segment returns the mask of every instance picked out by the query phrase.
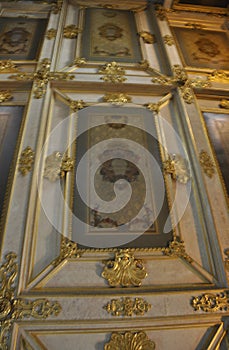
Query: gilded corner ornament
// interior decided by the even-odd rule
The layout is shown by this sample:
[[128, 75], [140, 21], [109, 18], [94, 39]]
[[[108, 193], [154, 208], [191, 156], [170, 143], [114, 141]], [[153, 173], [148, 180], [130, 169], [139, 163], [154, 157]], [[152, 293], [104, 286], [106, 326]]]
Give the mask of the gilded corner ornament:
[[156, 40], [155, 35], [154, 35], [147, 31], [141, 31], [140, 33], [139, 31], [139, 36], [143, 39], [144, 43], [148, 44], [152, 44], [156, 43]]
[[227, 311], [229, 308], [229, 299], [227, 293], [228, 292], [224, 292], [219, 294], [207, 293], [202, 295], [198, 297], [193, 297], [191, 304], [195, 311], [197, 311], [201, 310], [205, 312], [210, 312]]
[[120, 105], [126, 103], [130, 103], [131, 101], [131, 97], [123, 93], [108, 93], [103, 96], [103, 100], [104, 102], [108, 102], [114, 104]]
[[17, 72], [19, 71], [17, 67], [13, 62], [13, 61], [9, 59], [10, 60], [0, 60], [0, 73], [6, 74], [9, 73]]
[[106, 82], [113, 83], [122, 83], [126, 80], [125, 73], [125, 69], [118, 65], [118, 63], [113, 61], [114, 62], [108, 63], [105, 65], [100, 69], [99, 68], [99, 73], [103, 75], [103, 76], [100, 78]]
[[10, 90], [0, 90], [0, 103], [5, 103], [3, 102], [9, 101], [13, 99], [13, 96]]
[[74, 39], [77, 38], [78, 34], [83, 31], [77, 27], [78, 26], [71, 24], [73, 25], [69, 25], [64, 28], [64, 30], [63, 34], [64, 38], [70, 39]]
[[212, 178], [215, 173], [215, 167], [213, 162], [211, 158], [207, 152], [203, 150], [202, 149], [199, 155], [199, 158], [200, 164], [205, 174], [210, 178]]
[[155, 350], [155, 343], [151, 340], [148, 337], [145, 332], [141, 331], [142, 332], [131, 333], [133, 332], [117, 333], [112, 333], [110, 340], [104, 347], [104, 350]]
[[162, 248], [162, 251], [164, 255], [172, 257], [182, 258], [186, 260], [187, 262], [192, 263], [193, 261], [193, 259], [186, 253], [185, 248], [184, 242], [179, 239], [178, 237], [174, 236], [172, 241], [170, 242], [168, 247], [166, 248]]
[[165, 44], [169, 46], [175, 45], [175, 42], [173, 36], [169, 35], [165, 35], [163, 38]]
[[78, 57], [77, 57], [70, 66], [76, 66], [74, 67], [78, 68], [82, 66], [86, 63], [86, 60], [84, 58]]
[[146, 271], [142, 261], [135, 258], [132, 253], [126, 251], [122, 251], [115, 254], [115, 260], [110, 260], [105, 262], [105, 266], [102, 273], [102, 277], [106, 279], [111, 287], [115, 287], [122, 286], [120, 287], [139, 286], [142, 284], [142, 281], [147, 275]]
[[46, 58], [44, 58], [39, 64], [39, 69], [34, 73], [20, 73], [9, 77], [10, 79], [14, 79], [20, 81], [32, 81], [34, 82], [34, 86], [33, 90], [34, 94], [34, 97], [38, 99], [43, 97], [45, 94], [47, 89], [47, 85], [50, 81], [57, 80], [70, 80], [74, 79], [74, 75], [68, 74], [70, 73], [56, 72], [52, 72], [50, 71], [51, 63], [50, 59]]
[[77, 111], [82, 109], [86, 107], [86, 103], [82, 100], [73, 100], [69, 99], [66, 101], [70, 104], [69, 105], [71, 112], [77, 112]]
[[18, 169], [20, 173], [24, 176], [29, 172], [33, 169], [32, 168], [34, 161], [35, 152], [28, 146], [22, 152], [20, 156], [19, 162], [19, 166]]
[[57, 266], [63, 261], [66, 259], [71, 258], [78, 258], [81, 256], [77, 251], [77, 244], [66, 237], [64, 236], [62, 236], [61, 240], [61, 244], [60, 253], [58, 257], [54, 260], [52, 264], [55, 266]]
[[186, 184], [190, 179], [190, 172], [187, 160], [182, 157], [181, 155], [174, 154], [170, 155], [169, 155], [167, 160], [163, 162], [163, 165], [165, 173], [170, 174], [171, 174], [172, 179], [179, 182], [183, 184]]
[[140, 316], [138, 315], [143, 315], [151, 309], [151, 305], [142, 298], [135, 298], [125, 297], [123, 298], [117, 299], [113, 299], [104, 306], [104, 309], [113, 316], [131, 316], [135, 315]]
[[56, 37], [57, 31], [56, 29], [52, 28], [51, 28], [47, 30], [45, 37], [49, 40], [54, 39]]
[[51, 315], [57, 316], [61, 310], [60, 304], [56, 302], [51, 302], [46, 299], [27, 300], [23, 298], [18, 298], [15, 294], [15, 280], [17, 276], [18, 272], [18, 265], [16, 262], [17, 256], [14, 252], [9, 252], [5, 257], [5, 261], [0, 267], [0, 327], [1, 325], [0, 339], [1, 349], [6, 350], [8, 349], [8, 340], [10, 336], [10, 331], [13, 324], [16, 320], [18, 320], [31, 317], [37, 319], [45, 319]]
[[71, 158], [67, 156], [67, 154], [62, 155], [60, 152], [54, 152], [54, 153], [48, 156], [47, 157], [45, 161], [44, 177], [48, 179], [49, 181], [54, 182], [59, 179], [65, 177], [66, 173], [72, 171], [74, 163], [74, 162]]

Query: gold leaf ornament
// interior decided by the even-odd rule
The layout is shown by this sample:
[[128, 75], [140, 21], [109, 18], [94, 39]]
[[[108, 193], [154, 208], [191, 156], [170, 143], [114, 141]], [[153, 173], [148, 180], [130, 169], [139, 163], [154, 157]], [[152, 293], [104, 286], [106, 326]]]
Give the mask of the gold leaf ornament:
[[140, 286], [143, 280], [147, 275], [145, 268], [142, 261], [134, 258], [133, 254], [128, 252], [120, 252], [115, 254], [115, 259], [105, 262], [105, 266], [101, 276], [106, 279], [111, 287], [117, 287], [119, 286], [123, 287], [136, 286]]
[[112, 333], [109, 343], [105, 344], [104, 350], [155, 350], [155, 343], [147, 337], [147, 336], [145, 332], [138, 332], [134, 333], [130, 332], [127, 332], [123, 334], [119, 333]]
[[207, 293], [198, 297], [194, 297], [191, 302], [191, 304], [195, 310], [196, 311], [201, 310], [205, 312], [227, 311], [229, 307], [229, 299], [226, 293], [215, 294], [211, 293]]
[[28, 146], [22, 152], [19, 161], [19, 165], [18, 169], [23, 176], [27, 175], [27, 173], [31, 171], [34, 161], [35, 152]]
[[114, 299], [113, 299], [103, 307], [107, 310], [108, 314], [109, 313], [113, 316], [132, 316], [133, 314], [138, 315], [144, 315], [151, 307], [151, 305], [141, 298], [138, 298], [132, 299], [128, 297], [124, 297], [126, 298]]

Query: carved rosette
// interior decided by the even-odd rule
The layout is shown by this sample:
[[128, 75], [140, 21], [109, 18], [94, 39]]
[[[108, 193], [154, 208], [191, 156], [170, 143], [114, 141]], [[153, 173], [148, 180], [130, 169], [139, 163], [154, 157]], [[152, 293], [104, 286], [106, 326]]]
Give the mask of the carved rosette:
[[198, 297], [194, 297], [191, 302], [191, 304], [195, 311], [197, 311], [201, 310], [205, 312], [227, 311], [229, 307], [229, 299], [226, 293], [215, 294], [211, 293], [207, 293]]
[[101, 276], [106, 279], [111, 287], [116, 287], [120, 286], [123, 287], [136, 286], [140, 286], [143, 280], [147, 275], [145, 268], [142, 261], [134, 258], [133, 254], [128, 252], [120, 252], [115, 254], [115, 259], [105, 262], [105, 266]]
[[9, 101], [13, 99], [13, 96], [10, 90], [0, 90], [0, 103], [5, 103], [3, 102]]
[[19, 165], [18, 169], [20, 173], [24, 176], [28, 174], [27, 173], [31, 171], [33, 166], [35, 153], [31, 148], [31, 147], [27, 146], [22, 152], [19, 161]]
[[121, 333], [112, 333], [110, 341], [106, 344], [105, 345], [104, 350], [154, 350], [155, 348], [155, 343], [147, 337], [146, 333], [144, 332], [139, 332], [135, 333], [129, 332], [127, 332], [123, 334]]
[[59, 179], [65, 177], [66, 173], [73, 170], [74, 161], [69, 157], [65, 154], [63, 155], [59, 152], [54, 152], [54, 153], [50, 155], [47, 157], [45, 162], [44, 177], [48, 179], [49, 181], [54, 182]]
[[163, 164], [165, 173], [170, 174], [171, 174], [172, 179], [177, 181], [183, 184], [185, 184], [189, 181], [190, 177], [190, 173], [187, 161], [186, 159], [179, 155], [173, 154], [174, 155], [169, 155], [168, 160], [164, 161]]
[[140, 316], [138, 315], [143, 315], [151, 309], [151, 305], [141, 298], [138, 298], [132, 299], [128, 297], [124, 297], [126, 298], [114, 299], [113, 299], [108, 303], [104, 307], [105, 310], [113, 316], [131, 316], [135, 315]]
[[69, 25], [64, 28], [64, 32], [63, 34], [64, 38], [71, 39], [77, 38], [78, 34], [83, 31], [77, 27], [78, 26], [71, 24], [73, 25]]
[[207, 152], [203, 150], [202, 150], [199, 155], [199, 158], [200, 164], [205, 174], [210, 178], [212, 178], [215, 173], [215, 169], [214, 164], [211, 158]]
[[110, 62], [112, 63], [108, 63], [105, 65], [100, 69], [99, 68], [99, 73], [103, 75], [103, 76], [100, 78], [106, 82], [113, 83], [121, 83], [125, 81], [126, 79], [125, 74], [125, 70], [115, 62]]
[[0, 348], [4, 350], [8, 350], [8, 343], [9, 333], [13, 322], [19, 319], [27, 318], [31, 317], [37, 319], [45, 319], [52, 315], [57, 316], [61, 310], [59, 303], [55, 302], [51, 302], [46, 299], [38, 299], [33, 301], [15, 297], [15, 289], [14, 284], [17, 276], [18, 270], [18, 266], [15, 261], [17, 257], [15, 253], [11, 252], [6, 255], [5, 259], [5, 263], [1, 265], [0, 270], [0, 324], [1, 328], [0, 337]]

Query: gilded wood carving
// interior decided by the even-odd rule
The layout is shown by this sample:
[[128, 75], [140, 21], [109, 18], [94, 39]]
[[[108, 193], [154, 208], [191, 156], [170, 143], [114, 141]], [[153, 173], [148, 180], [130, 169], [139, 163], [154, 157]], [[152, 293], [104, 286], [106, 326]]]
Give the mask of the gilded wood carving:
[[18, 169], [20, 173], [24, 176], [29, 172], [33, 169], [32, 168], [34, 161], [35, 152], [28, 146], [22, 152], [19, 161], [19, 165]]
[[133, 333], [131, 332], [127, 332], [123, 334], [121, 333], [112, 333], [110, 341], [105, 345], [104, 350], [154, 350], [155, 348], [155, 343], [147, 337], [146, 333], [145, 332], [141, 332]]
[[113, 316], [130, 316], [137, 315], [135, 316], [143, 315], [151, 309], [151, 305], [142, 298], [136, 298], [124, 297], [126, 298], [114, 299], [113, 299], [104, 306], [104, 309]]

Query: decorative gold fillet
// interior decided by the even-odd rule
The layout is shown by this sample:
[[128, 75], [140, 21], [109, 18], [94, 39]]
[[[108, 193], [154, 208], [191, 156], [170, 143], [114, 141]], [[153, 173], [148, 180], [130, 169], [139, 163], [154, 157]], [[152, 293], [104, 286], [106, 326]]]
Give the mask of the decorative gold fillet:
[[74, 161], [69, 157], [65, 154], [63, 155], [59, 152], [54, 152], [54, 153], [48, 156], [47, 157], [45, 162], [44, 177], [48, 179], [49, 181], [54, 182], [59, 179], [65, 177], [66, 173], [73, 170]]
[[133, 314], [138, 315], [143, 315], [151, 309], [151, 305], [143, 299], [141, 298], [136, 298], [132, 299], [128, 297], [124, 297], [126, 298], [114, 299], [113, 299], [108, 303], [104, 306], [104, 309], [113, 316], [133, 316]]
[[73, 25], [69, 25], [64, 28], [64, 30], [63, 34], [64, 38], [72, 39], [77, 38], [78, 34], [83, 31], [77, 27], [78, 26], [71, 24]]
[[151, 44], [156, 43], [156, 40], [155, 35], [154, 35], [147, 31], [142, 31], [138, 33], [141, 38], [143, 39], [144, 43]]
[[133, 254], [127, 251], [117, 252], [115, 255], [115, 259], [105, 262], [105, 266], [101, 276], [106, 279], [111, 287], [115, 287], [122, 286], [120, 287], [136, 286], [140, 286], [143, 280], [147, 275], [145, 268], [142, 261], [134, 258]]
[[229, 248], [224, 251], [224, 252], [226, 256], [225, 263], [225, 267], [228, 272], [229, 272]]
[[13, 99], [13, 96], [10, 90], [0, 90], [0, 103], [2, 103]]
[[11, 328], [14, 321], [25, 318], [30, 317], [37, 319], [45, 319], [52, 315], [58, 315], [61, 310], [59, 303], [55, 302], [51, 303], [46, 299], [38, 299], [34, 301], [27, 300], [15, 297], [15, 289], [14, 285], [18, 272], [18, 265], [15, 261], [17, 257], [15, 253], [11, 252], [5, 256], [5, 263], [2, 264], [0, 268], [0, 313], [0, 327], [1, 325], [0, 339], [1, 349], [6, 350], [9, 348], [7, 342], [10, 335], [9, 333]]
[[10, 60], [0, 60], [0, 73], [4, 73], [4, 74], [8, 73], [19, 72], [19, 71], [16, 65], [9, 59]]
[[164, 43], [169, 46], [175, 45], [175, 42], [173, 36], [169, 35], [165, 35], [163, 38]]
[[27, 173], [31, 171], [34, 161], [34, 157], [35, 153], [28, 145], [22, 152], [19, 161], [19, 165], [18, 169], [23, 176], [27, 175]]
[[208, 177], [212, 178], [215, 173], [215, 167], [213, 162], [211, 158], [207, 152], [203, 150], [202, 149], [199, 155], [199, 158], [200, 164], [204, 172]]
[[169, 244], [169, 247], [163, 249], [163, 253], [168, 256], [182, 258], [186, 260], [186, 261], [190, 263], [193, 262], [193, 259], [187, 254], [185, 250], [185, 246], [183, 241], [180, 241], [178, 237], [174, 236], [173, 241], [172, 240]]
[[146, 333], [144, 332], [138, 332], [134, 333], [130, 332], [127, 332], [123, 334], [121, 333], [112, 333], [110, 341], [104, 346], [104, 350], [154, 350], [155, 348], [155, 343], [147, 337]]
[[53, 265], [57, 267], [60, 263], [66, 259], [71, 258], [78, 258], [82, 255], [79, 253], [77, 253], [77, 244], [66, 237], [64, 236], [62, 236], [61, 244], [60, 255], [53, 261]]
[[229, 73], [228, 73], [223, 70], [215, 70], [210, 74], [208, 76], [208, 80], [211, 81], [215, 81], [224, 82], [228, 83], [229, 79]]
[[223, 98], [220, 102], [219, 106], [220, 108], [229, 109], [229, 100], [224, 99]]
[[163, 165], [165, 173], [171, 174], [172, 179], [184, 184], [188, 182], [190, 178], [190, 173], [186, 159], [185, 159], [180, 155], [172, 154], [174, 155], [169, 155], [167, 160], [163, 162]]
[[125, 75], [125, 70], [115, 62], [111, 62], [104, 65], [98, 72], [104, 76], [100, 78], [106, 82], [115, 83], [121, 83], [125, 81], [126, 80]]
[[54, 80], [70, 80], [74, 79], [74, 76], [69, 74], [70, 73], [54, 72], [50, 72], [50, 68], [51, 62], [49, 59], [46, 58], [42, 60], [40, 64], [40, 68], [34, 73], [22, 73], [15, 75], [10, 76], [9, 78], [18, 80], [19, 81], [33, 81], [34, 83], [34, 97], [38, 99], [43, 97], [46, 92], [48, 82]]
[[56, 37], [57, 31], [56, 29], [52, 28], [50, 28], [46, 33], [45, 37], [49, 40], [54, 39]]
[[196, 310], [194, 311], [201, 310], [207, 312], [227, 311], [229, 306], [229, 299], [226, 292], [218, 294], [208, 293], [204, 294], [198, 297], [194, 297], [191, 302], [192, 307]]
[[103, 100], [104, 102], [108, 102], [114, 104], [122, 104], [131, 102], [131, 97], [123, 93], [108, 93], [103, 96]]

